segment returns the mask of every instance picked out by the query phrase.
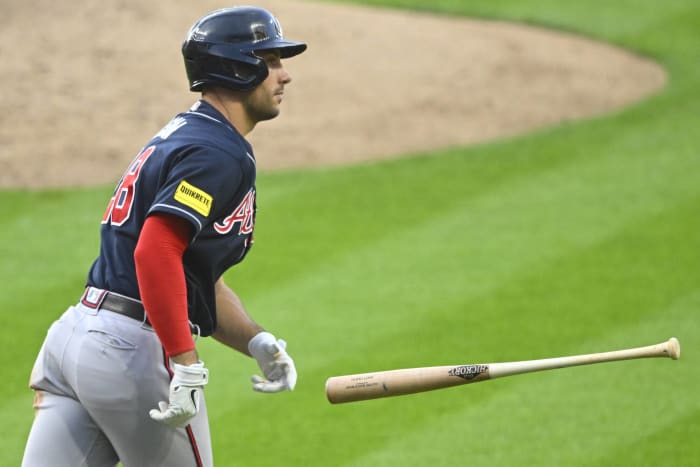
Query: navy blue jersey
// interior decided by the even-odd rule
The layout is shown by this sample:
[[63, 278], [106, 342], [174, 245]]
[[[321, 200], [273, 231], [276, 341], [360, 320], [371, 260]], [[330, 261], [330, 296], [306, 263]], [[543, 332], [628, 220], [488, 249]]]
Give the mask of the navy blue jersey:
[[187, 286], [189, 319], [200, 326], [202, 336], [211, 335], [216, 325], [214, 284], [224, 271], [244, 259], [252, 244], [256, 209], [255, 198], [256, 164], [251, 146], [219, 112], [206, 102], [200, 100], [189, 111], [177, 115], [141, 150], [122, 177], [102, 219], [100, 254], [90, 269], [87, 284], [138, 299], [140, 295], [135, 270], [134, 251], [146, 217], [155, 212], [174, 214], [188, 220], [193, 225], [194, 237], [183, 257]]

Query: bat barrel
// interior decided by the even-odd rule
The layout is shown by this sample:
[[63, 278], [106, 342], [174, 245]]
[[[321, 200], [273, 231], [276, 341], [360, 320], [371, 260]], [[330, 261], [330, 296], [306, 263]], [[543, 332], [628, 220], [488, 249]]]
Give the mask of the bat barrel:
[[373, 399], [422, 392], [480, 381], [489, 378], [488, 365], [478, 365], [439, 366], [420, 368], [401, 369], [331, 377], [326, 382], [326, 395], [330, 403], [339, 403]]

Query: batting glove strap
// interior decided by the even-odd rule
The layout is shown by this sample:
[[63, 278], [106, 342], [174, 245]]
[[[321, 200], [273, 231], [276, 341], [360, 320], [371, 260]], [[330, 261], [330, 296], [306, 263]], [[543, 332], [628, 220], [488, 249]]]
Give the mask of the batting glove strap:
[[205, 368], [203, 362], [190, 365], [181, 365], [173, 362], [173, 378], [171, 382], [171, 385], [196, 386], [204, 387], [208, 382], [208, 378], [209, 374], [208, 369]]
[[263, 373], [264, 377], [256, 375], [252, 377], [253, 386], [253, 390], [260, 392], [269, 393], [280, 392], [286, 390], [293, 390], [295, 386], [297, 378], [297, 374], [293, 360], [286, 351], [286, 345], [285, 341], [275, 338], [270, 332], [260, 332], [249, 341], [248, 349], [251, 354], [256, 360], [260, 368]]
[[199, 363], [187, 366], [173, 363], [173, 377], [170, 384], [169, 398], [168, 402], [163, 401], [159, 402], [159, 409], [152, 409], [149, 413], [152, 419], [174, 427], [183, 427], [199, 412], [202, 388], [208, 383], [208, 371], [200, 361]]

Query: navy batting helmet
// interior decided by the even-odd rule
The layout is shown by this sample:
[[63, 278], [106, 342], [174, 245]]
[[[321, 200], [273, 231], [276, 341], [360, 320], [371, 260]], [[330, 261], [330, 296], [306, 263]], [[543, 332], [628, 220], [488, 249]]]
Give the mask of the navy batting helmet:
[[200, 92], [205, 86], [216, 85], [239, 91], [251, 90], [268, 76], [267, 64], [254, 52], [266, 50], [279, 50], [281, 58], [288, 58], [301, 53], [308, 47], [303, 43], [285, 40], [279, 21], [267, 10], [256, 7], [234, 7], [214, 11], [204, 16], [194, 23], [188, 32], [182, 46], [182, 51], [191, 91]]

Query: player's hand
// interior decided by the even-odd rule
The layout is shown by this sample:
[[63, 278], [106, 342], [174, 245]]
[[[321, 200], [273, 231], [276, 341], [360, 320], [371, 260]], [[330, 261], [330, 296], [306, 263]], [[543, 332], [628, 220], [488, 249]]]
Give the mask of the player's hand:
[[187, 366], [173, 363], [174, 374], [170, 384], [169, 402], [159, 401], [159, 409], [151, 409], [149, 414], [152, 419], [174, 427], [183, 427], [187, 425], [190, 419], [196, 415], [199, 410], [201, 393], [208, 380], [208, 371], [201, 362]]
[[273, 335], [268, 332], [260, 332], [249, 341], [248, 348], [251, 354], [256, 360], [263, 373], [264, 377], [256, 375], [251, 378], [253, 385], [253, 390], [266, 393], [274, 393], [286, 390], [293, 390], [295, 386], [297, 378], [296, 368], [292, 359], [286, 351], [286, 342], [280, 339], [278, 341]]

